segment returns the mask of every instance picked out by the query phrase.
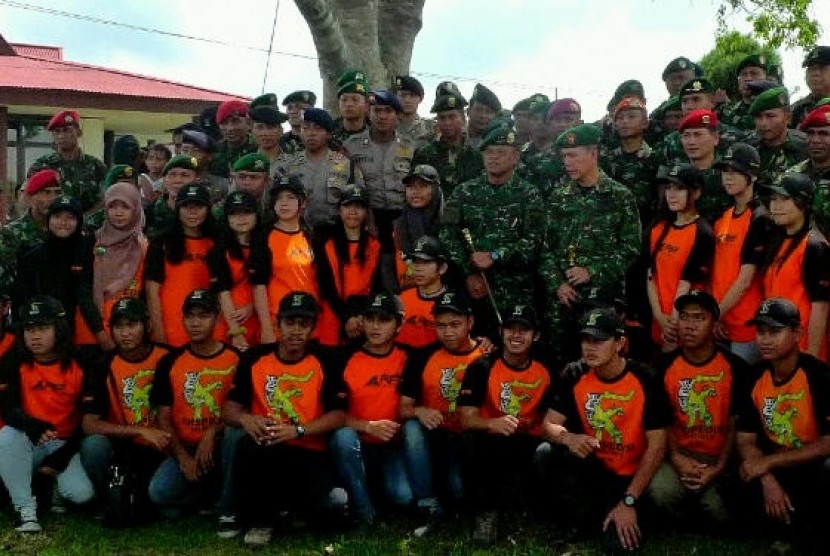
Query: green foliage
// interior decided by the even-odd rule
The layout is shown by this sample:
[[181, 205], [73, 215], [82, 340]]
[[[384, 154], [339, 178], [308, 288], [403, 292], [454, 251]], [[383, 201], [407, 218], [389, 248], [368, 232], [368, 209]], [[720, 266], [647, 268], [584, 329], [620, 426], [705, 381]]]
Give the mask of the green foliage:
[[752, 25], [754, 34], [773, 49], [783, 45], [790, 47], [800, 47], [806, 50], [813, 48], [822, 30], [818, 21], [812, 18], [809, 12], [813, 0], [723, 0], [718, 12], [718, 26], [720, 35], [728, 33], [727, 19], [734, 14], [743, 13], [747, 21]]
[[744, 57], [753, 54], [761, 53], [767, 57], [771, 64], [780, 66], [781, 60], [780, 55], [771, 47], [764, 47], [752, 36], [733, 31], [719, 35], [716, 39], [715, 47], [700, 60], [699, 64], [704, 68], [706, 77], [713, 82], [716, 88], [725, 90], [731, 98], [737, 98], [737, 89], [736, 70], [737, 66]]

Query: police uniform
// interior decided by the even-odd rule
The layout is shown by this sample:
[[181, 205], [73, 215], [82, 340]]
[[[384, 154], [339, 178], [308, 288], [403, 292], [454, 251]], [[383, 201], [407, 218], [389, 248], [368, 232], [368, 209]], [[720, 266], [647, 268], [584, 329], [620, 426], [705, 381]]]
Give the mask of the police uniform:
[[279, 172], [285, 175], [295, 175], [299, 177], [305, 188], [306, 196], [305, 220], [309, 226], [315, 227], [322, 224], [333, 224], [338, 213], [338, 205], [342, 191], [348, 182], [351, 171], [351, 163], [348, 157], [339, 152], [327, 149], [325, 157], [318, 160], [310, 159], [304, 149], [292, 155], [281, 156], [278, 162]]

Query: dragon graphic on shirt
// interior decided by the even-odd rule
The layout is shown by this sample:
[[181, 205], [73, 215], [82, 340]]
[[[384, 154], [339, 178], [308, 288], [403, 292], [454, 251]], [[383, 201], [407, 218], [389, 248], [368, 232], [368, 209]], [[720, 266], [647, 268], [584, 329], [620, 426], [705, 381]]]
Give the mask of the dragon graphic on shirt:
[[801, 448], [803, 444], [800, 438], [795, 434], [793, 422], [794, 418], [798, 415], [798, 411], [796, 407], [790, 407], [784, 411], [779, 410], [780, 404], [784, 402], [803, 400], [806, 392], [802, 390], [796, 393], [781, 393], [774, 397], [765, 397], [762, 411], [762, 415], [766, 429], [775, 436], [778, 443], [784, 446], [790, 446], [794, 448]]
[[707, 384], [718, 383], [722, 381], [725, 373], [722, 371], [717, 375], [712, 376], [699, 374], [691, 379], [684, 379], [680, 381], [680, 385], [678, 391], [678, 398], [681, 411], [687, 416], [687, 428], [693, 428], [699, 421], [704, 425], [709, 427], [712, 423], [713, 419], [712, 415], [707, 406], [706, 399], [716, 397], [716, 387], [711, 387], [705, 388], [699, 391], [695, 389], [698, 384]]
[[271, 409], [275, 418], [280, 419], [280, 415], [286, 417], [291, 423], [298, 424], [301, 422], [301, 418], [290, 399], [302, 395], [301, 388], [290, 388], [283, 390], [279, 386], [284, 383], [306, 383], [310, 381], [315, 371], [311, 370], [305, 375], [301, 376], [297, 375], [285, 374], [279, 376], [267, 375], [264, 390], [268, 405]]
[[202, 385], [202, 377], [225, 377], [230, 375], [236, 367], [232, 365], [226, 369], [210, 369], [206, 367], [199, 371], [186, 372], [183, 386], [185, 401], [190, 405], [193, 410], [193, 421], [199, 421], [203, 420], [202, 413], [203, 408], [207, 408], [209, 416], [217, 418], [220, 416], [221, 408], [214, 398], [213, 393], [222, 389], [223, 387], [221, 380]]
[[454, 413], [457, 407], [456, 403], [461, 389], [461, 380], [457, 379], [458, 374], [465, 371], [467, 367], [466, 363], [462, 363], [455, 367], [441, 369], [441, 375], [439, 381], [439, 390], [442, 397], [449, 402], [448, 409], [449, 413]]
[[125, 406], [133, 413], [132, 425], [139, 423], [143, 420], [144, 414], [144, 408], [150, 408], [149, 394], [152, 387], [152, 381], [148, 382], [145, 386], [141, 387], [137, 386], [138, 382], [144, 378], [153, 376], [155, 371], [152, 369], [138, 371], [133, 376], [122, 378], [122, 394]]
[[515, 389], [537, 390], [543, 380], [541, 378], [532, 383], [515, 380], [501, 382], [500, 398], [500, 408], [505, 414], [517, 417], [520, 415], [523, 403], [531, 399], [531, 395], [528, 393], [516, 394]]
[[628, 402], [634, 397], [635, 391], [631, 390], [628, 394], [623, 395], [610, 392], [606, 392], [602, 394], [597, 394], [593, 393], [589, 394], [585, 406], [587, 421], [594, 430], [596, 439], [602, 442], [604, 434], [608, 434], [611, 440], [616, 444], [621, 444], [623, 439], [622, 433], [614, 422], [614, 418], [624, 414], [624, 409], [619, 406], [608, 408], [603, 407], [603, 401], [607, 400], [611, 401]]

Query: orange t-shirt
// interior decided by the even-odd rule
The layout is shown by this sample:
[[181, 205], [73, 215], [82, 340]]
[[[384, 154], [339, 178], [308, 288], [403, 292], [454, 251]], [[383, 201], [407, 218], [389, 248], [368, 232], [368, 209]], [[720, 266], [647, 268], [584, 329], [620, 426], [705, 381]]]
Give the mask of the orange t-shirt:
[[59, 361], [50, 364], [32, 363], [25, 363], [20, 367], [22, 408], [25, 413], [35, 418], [52, 424], [55, 428], [58, 438], [65, 439], [71, 437], [81, 423], [81, 401], [84, 383], [84, 373], [78, 362], [72, 361], [65, 371]]
[[[360, 420], [397, 420], [398, 407], [400, 396], [397, 389], [402, 377], [407, 357], [407, 352], [396, 346], [386, 355], [374, 355], [362, 349], [358, 351], [348, 360], [343, 375], [348, 395], [348, 414]], [[361, 439], [373, 443], [381, 442], [372, 436], [361, 433]]]
[[413, 279], [413, 268], [411, 262], [407, 260], [406, 255], [401, 248], [399, 239], [397, 234], [397, 230], [393, 230], [393, 239], [395, 250], [395, 273], [399, 290], [402, 291], [416, 286]]
[[457, 411], [457, 401], [466, 372], [470, 364], [485, 353], [477, 344], [471, 351], [464, 353], [453, 353], [441, 347], [428, 348], [414, 353], [407, 363], [399, 389], [401, 395], [414, 399], [421, 406], [440, 411], [444, 417], [441, 427], [456, 432], [461, 432], [460, 415]]
[[[321, 262], [330, 266], [333, 276], [334, 284], [338, 297], [344, 301], [353, 296], [367, 296], [371, 293], [373, 279], [379, 264], [380, 250], [380, 243], [374, 238], [369, 238], [366, 250], [366, 262], [361, 265], [357, 257], [359, 246], [357, 241], [349, 242], [349, 263], [343, 265], [342, 274], [333, 239], [327, 241], [325, 247], [327, 262]], [[328, 302], [324, 301], [317, 329], [319, 336], [320, 343], [324, 345], [335, 346], [340, 344], [340, 331], [342, 324], [337, 315]]]
[[456, 405], [462, 406], [479, 407], [481, 417], [489, 419], [510, 415], [519, 418], [518, 432], [539, 436], [541, 430], [541, 424], [545, 409], [545, 404], [551, 381], [549, 370], [536, 361], [531, 361], [530, 365], [523, 369], [512, 368], [501, 358], [484, 357], [477, 360], [468, 367]]
[[[742, 265], [751, 264], [758, 268], [763, 262], [765, 254], [766, 240], [762, 223], [758, 219], [759, 225], [753, 225], [753, 211], [749, 209], [745, 210], [738, 216], [734, 216], [734, 208], [729, 208], [714, 225], [714, 231], [716, 243], [711, 277], [712, 295], [721, 303], [738, 276]], [[735, 306], [728, 312], [722, 315], [720, 321], [729, 333], [729, 340], [736, 342], [752, 342], [755, 337], [755, 328], [747, 324], [753, 317], [763, 298], [761, 273], [758, 272], [747, 290]]]
[[221, 423], [221, 411], [232, 385], [240, 354], [230, 346], [224, 345], [220, 352], [210, 357], [199, 356], [185, 346], [168, 354], [160, 360], [154, 380], [154, 385], [151, 394], [151, 403], [153, 407], [166, 406], [171, 407], [174, 430], [181, 443], [192, 446], [199, 443], [205, 431]]
[[319, 302], [319, 296], [316, 279], [313, 250], [305, 234], [301, 231], [291, 233], [277, 229], [273, 229], [268, 236], [268, 245], [271, 255], [271, 265], [267, 287], [271, 318], [274, 323], [280, 301], [287, 294], [293, 291], [304, 291], [309, 293]]
[[[709, 360], [701, 364], [690, 363], [679, 351], [672, 354], [664, 375], [663, 380], [674, 414], [672, 433], [679, 448], [689, 452], [717, 458], [723, 451], [730, 428], [730, 417], [732, 410], [734, 365], [735, 361], [717, 349]], [[737, 372], [745, 373], [747, 369], [743, 368]]]
[[[680, 280], [690, 281], [694, 287], [702, 285], [707, 278], [714, 247], [714, 239], [711, 228], [706, 222], [699, 219], [679, 227], [672, 223], [661, 223], [653, 227], [649, 235], [650, 263], [652, 278], [655, 282], [660, 309], [666, 315], [671, 315]], [[652, 337], [657, 345], [662, 345], [662, 332], [655, 318], [652, 327]], [[668, 233], [663, 234], [663, 226], [669, 226]]]
[[[243, 257], [242, 261], [235, 259], [225, 250], [224, 257], [230, 280], [227, 284], [218, 282], [211, 271], [211, 282], [222, 291], [229, 291], [234, 306], [238, 308], [249, 305], [253, 306], [253, 290], [249, 280], [249, 274], [246, 263], [250, 255], [250, 247], [242, 245]], [[252, 311], [251, 315], [242, 325], [246, 329], [245, 337], [249, 345], [259, 344], [260, 338], [260, 324], [256, 312]], [[223, 315], [218, 321], [214, 337], [222, 340], [227, 339], [228, 325]]]
[[155, 413], [151, 410], [149, 396], [153, 384], [153, 380], [159, 360], [170, 351], [167, 347], [156, 345], [144, 359], [134, 362], [128, 361], [116, 354], [111, 360], [107, 382], [107, 389], [109, 404], [107, 415], [107, 420], [115, 424], [135, 426], [153, 426]]
[[404, 308], [404, 318], [402, 327], [396, 339], [401, 344], [416, 348], [421, 348], [429, 345], [438, 340], [435, 328], [435, 319], [432, 314], [435, 298], [426, 298], [421, 295], [418, 286], [401, 292], [400, 298]]

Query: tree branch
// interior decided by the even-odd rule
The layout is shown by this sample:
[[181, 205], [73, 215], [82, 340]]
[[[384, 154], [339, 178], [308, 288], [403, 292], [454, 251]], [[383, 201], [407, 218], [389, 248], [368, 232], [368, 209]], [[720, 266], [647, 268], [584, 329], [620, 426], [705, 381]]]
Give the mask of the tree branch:
[[327, 81], [332, 81], [336, 79], [338, 73], [343, 71], [348, 64], [347, 51], [347, 45], [339, 22], [328, 0], [295, 0], [295, 3], [306, 21], [312, 34], [318, 56], [318, 63], [322, 77]]
[[380, 60], [389, 73], [390, 83], [395, 74], [408, 74], [415, 39], [422, 27], [423, 21], [422, 16], [425, 0], [379, 0], [378, 21], [378, 40], [380, 48]]

